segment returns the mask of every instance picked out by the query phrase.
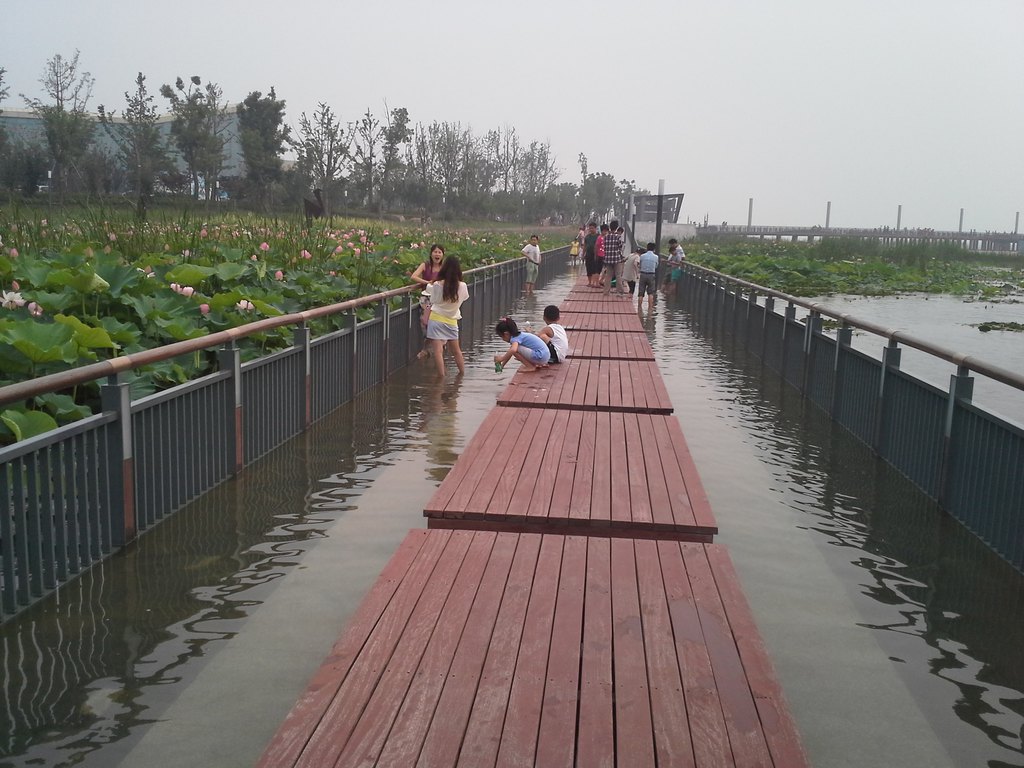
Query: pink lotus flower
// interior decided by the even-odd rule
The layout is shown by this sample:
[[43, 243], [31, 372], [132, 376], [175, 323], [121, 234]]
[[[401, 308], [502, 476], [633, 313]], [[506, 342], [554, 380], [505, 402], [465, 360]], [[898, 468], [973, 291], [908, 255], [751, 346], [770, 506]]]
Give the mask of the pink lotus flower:
[[365, 235], [361, 235], [359, 238], [360, 243], [364, 244], [367, 242], [367, 238]]
[[43, 313], [43, 309], [36, 302], [32, 302], [28, 304], [27, 308], [31, 316], [36, 317], [40, 317]]
[[108, 237], [111, 242], [116, 242], [117, 238], [116, 234], [112, 232], [108, 234]]
[[186, 297], [191, 297], [195, 292], [195, 288], [188, 286], [184, 286], [180, 289], [179, 293]]
[[281, 281], [284, 279], [284, 274], [282, 270], [277, 270], [274, 275], [276, 280]]
[[332, 270], [328, 273], [331, 277], [335, 277], [337, 275], [336, 271]]
[[361, 252], [361, 249], [359, 248], [354, 248], [353, 252], [355, 256], [360, 256]]
[[300, 254], [303, 258], [307, 260], [311, 260], [312, 259], [312, 255], [307, 250], [303, 249]]
[[170, 289], [175, 292], [180, 292], [181, 287], [179, 284], [175, 283], [171, 283], [170, 285]]
[[346, 243], [347, 247], [352, 248], [354, 247], [354, 243], [351, 241], [349, 241]]
[[339, 245], [334, 249], [334, 254], [339, 254], [343, 252], [343, 246]]
[[382, 235], [386, 237], [390, 235], [390, 234], [389, 230], [384, 230]]
[[266, 252], [270, 249], [270, 245], [266, 242], [262, 242], [259, 246], [259, 250]]
[[13, 247], [9, 249], [9, 255], [13, 258], [17, 258], [19, 254], [17, 249]]
[[190, 251], [189, 249], [185, 249], [182, 253], [183, 257], [188, 258], [190, 257]]
[[203, 238], [207, 237], [208, 233], [207, 229], [203, 227], [200, 231], [200, 237], [204, 237]]
[[254, 254], [250, 256], [250, 259], [253, 261], [258, 261], [258, 256], [255, 254]]
[[11, 285], [13, 291], [19, 291], [20, 287], [19, 283], [15, 280], [16, 281], [12, 281]]
[[199, 310], [202, 315], [208, 315], [210, 311], [210, 304], [204, 303], [199, 305]]
[[251, 311], [255, 309], [255, 306], [249, 301], [245, 299], [241, 299], [235, 306], [241, 311]]
[[7, 309], [12, 310], [24, 306], [25, 302], [20, 293], [15, 291], [3, 291], [0, 295], [0, 306]]

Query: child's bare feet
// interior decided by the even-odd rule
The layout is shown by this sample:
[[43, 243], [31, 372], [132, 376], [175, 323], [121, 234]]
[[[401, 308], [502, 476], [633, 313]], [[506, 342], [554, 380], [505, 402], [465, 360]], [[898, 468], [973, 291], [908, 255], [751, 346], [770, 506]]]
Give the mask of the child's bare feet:
[[538, 366], [528, 365], [524, 363], [520, 366], [519, 370], [522, 372], [535, 372]]

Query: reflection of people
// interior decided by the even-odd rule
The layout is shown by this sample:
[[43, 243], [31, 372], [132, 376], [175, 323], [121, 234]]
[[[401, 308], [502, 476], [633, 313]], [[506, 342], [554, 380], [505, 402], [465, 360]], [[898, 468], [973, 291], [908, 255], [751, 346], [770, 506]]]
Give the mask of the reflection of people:
[[431, 306], [427, 329], [427, 336], [439, 375], [443, 377], [445, 373], [443, 354], [444, 346], [449, 344], [460, 374], [465, 370], [463, 354], [460, 347], [458, 322], [461, 318], [460, 305], [469, 298], [468, 286], [462, 280], [462, 272], [459, 260], [455, 256], [445, 258], [436, 280], [429, 285]]
[[548, 305], [544, 310], [543, 316], [546, 324], [536, 335], [547, 344], [550, 354], [550, 360], [551, 364], [564, 362], [570, 352], [568, 337], [565, 328], [559, 323], [560, 317], [560, 311], [558, 305]]
[[534, 287], [539, 273], [539, 266], [541, 262], [541, 252], [539, 248], [539, 237], [536, 235], [531, 235], [529, 242], [522, 250], [522, 254], [526, 257], [526, 271], [525, 290], [526, 296], [532, 296]]
[[424, 382], [424, 389], [421, 401], [421, 414], [420, 429], [427, 439], [426, 452], [429, 460], [427, 474], [439, 484], [448, 473], [459, 457], [461, 441], [458, 426], [458, 394], [464, 377], [456, 376], [453, 380]]
[[[426, 261], [418, 265], [410, 278], [415, 282], [426, 286], [437, 279], [444, 256], [444, 248], [438, 244], [432, 244], [430, 250], [429, 255]], [[430, 313], [430, 299], [426, 292], [420, 297], [421, 317], [421, 325], [425, 333]], [[417, 358], [421, 359], [429, 355], [429, 351], [426, 347], [417, 354]]]
[[521, 364], [520, 371], [531, 372], [541, 367], [546, 367], [550, 359], [550, 353], [546, 343], [537, 336], [531, 333], [520, 331], [514, 320], [509, 317], [504, 317], [496, 324], [495, 333], [509, 344], [509, 349], [504, 355], [495, 353], [494, 362], [502, 366], [506, 364], [513, 358], [517, 359]]

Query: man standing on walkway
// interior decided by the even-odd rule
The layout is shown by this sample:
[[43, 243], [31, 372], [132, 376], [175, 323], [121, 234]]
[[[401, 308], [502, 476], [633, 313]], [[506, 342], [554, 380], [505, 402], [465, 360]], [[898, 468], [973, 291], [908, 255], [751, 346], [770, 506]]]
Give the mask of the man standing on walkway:
[[587, 234], [584, 239], [584, 248], [583, 253], [589, 288], [597, 286], [597, 279], [599, 275], [599, 269], [596, 248], [598, 238], [597, 223], [593, 221], [589, 221]]
[[622, 251], [623, 245], [622, 237], [618, 232], [618, 221], [614, 220], [610, 223], [609, 231], [605, 236], [604, 242], [605, 246], [605, 253], [604, 262], [605, 266], [604, 287], [604, 295], [610, 295], [612, 280], [615, 280], [617, 294], [621, 297], [626, 295], [622, 283], [624, 259]]
[[532, 296], [534, 285], [537, 279], [539, 271], [539, 266], [541, 262], [541, 252], [539, 248], [539, 238], [537, 234], [531, 235], [529, 243], [521, 250], [526, 259], [526, 273], [525, 292], [526, 296]]
[[647, 249], [639, 258], [638, 301], [637, 310], [641, 310], [645, 294], [648, 298], [648, 311], [653, 310], [655, 301], [656, 273], [660, 259], [655, 251], [655, 243], [647, 243]]

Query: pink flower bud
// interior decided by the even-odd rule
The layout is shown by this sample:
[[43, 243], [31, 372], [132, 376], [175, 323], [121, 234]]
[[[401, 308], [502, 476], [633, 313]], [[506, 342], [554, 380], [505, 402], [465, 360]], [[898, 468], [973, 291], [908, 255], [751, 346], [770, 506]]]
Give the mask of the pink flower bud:
[[277, 270], [274, 275], [276, 280], [281, 281], [284, 279], [284, 274], [282, 270]]
[[235, 306], [241, 311], [250, 311], [254, 309], [254, 305], [249, 301], [245, 299], [241, 299]]
[[336, 271], [332, 270], [328, 273], [331, 277], [335, 277], [337, 275]]
[[259, 247], [260, 250], [265, 252], [269, 250], [270, 248], [269, 244], [266, 242], [262, 242]]
[[175, 292], [179, 292], [181, 291], [181, 287], [179, 284], [175, 283], [171, 283], [170, 285], [170, 289]]
[[346, 243], [347, 247], [351, 248], [354, 247], [354, 243], [351, 241], [349, 241]]
[[383, 236], [385, 236], [386, 237], [390, 235], [390, 231], [385, 229], [383, 232]]
[[355, 256], [359, 256], [361, 253], [361, 249], [355, 247], [353, 252]]
[[200, 230], [200, 236], [204, 238], [207, 237], [208, 233], [206, 228], [204, 228]]
[[361, 235], [359, 238], [360, 243], [364, 244], [367, 242], [367, 238], [365, 235]]
[[343, 246], [339, 245], [334, 249], [334, 254], [339, 254], [343, 252]]
[[199, 305], [199, 310], [202, 315], [208, 315], [210, 311], [210, 304], [204, 303]]
[[182, 295], [186, 297], [190, 297], [194, 294], [195, 290], [193, 287], [187, 286], [183, 286], [179, 291]]
[[19, 254], [17, 249], [13, 247], [9, 250], [9, 255], [13, 258], [17, 258]]
[[13, 292], [14, 291], [20, 291], [20, 286], [19, 284], [16, 280], [11, 283]]
[[302, 250], [300, 255], [305, 259], [308, 260], [312, 259], [312, 256], [306, 249]]
[[112, 232], [108, 234], [108, 237], [111, 242], [116, 242], [118, 236], [114, 233]]
[[255, 254], [254, 254], [250, 256], [250, 259], [253, 261], [258, 261], [258, 256]]

